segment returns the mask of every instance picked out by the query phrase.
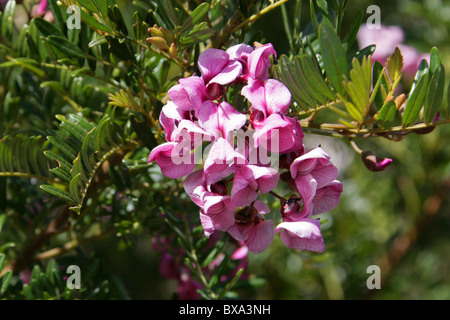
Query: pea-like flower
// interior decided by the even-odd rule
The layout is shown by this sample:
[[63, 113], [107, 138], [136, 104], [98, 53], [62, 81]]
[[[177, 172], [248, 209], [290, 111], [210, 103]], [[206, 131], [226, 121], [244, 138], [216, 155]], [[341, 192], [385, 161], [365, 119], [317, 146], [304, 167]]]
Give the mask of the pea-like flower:
[[[207, 238], [217, 232], [226, 232], [233, 238], [244, 245], [248, 251], [259, 253], [265, 250], [272, 242], [274, 235], [279, 233], [283, 242], [290, 248], [322, 252], [324, 247], [319, 220], [314, 215], [331, 210], [338, 204], [343, 185], [337, 179], [337, 167], [332, 164], [328, 156], [320, 147], [307, 151], [303, 144], [304, 134], [298, 118], [290, 116], [291, 93], [283, 83], [270, 77], [271, 57], [276, 58], [276, 52], [271, 44], [253, 46], [238, 44], [225, 51], [218, 49], [207, 49], [199, 56], [198, 67], [200, 74], [181, 79], [168, 92], [169, 101], [162, 109], [159, 119], [167, 141], [153, 149], [149, 156], [149, 162], [156, 161], [164, 175], [170, 178], [184, 178], [184, 190], [199, 209], [199, 219]], [[280, 199], [282, 205], [280, 222], [272, 220], [269, 207], [261, 199], [261, 195], [269, 193]], [[273, 192], [282, 181], [296, 194], [287, 200]], [[244, 105], [232, 105], [235, 100], [244, 101]], [[241, 95], [236, 99], [229, 95], [237, 92]]]

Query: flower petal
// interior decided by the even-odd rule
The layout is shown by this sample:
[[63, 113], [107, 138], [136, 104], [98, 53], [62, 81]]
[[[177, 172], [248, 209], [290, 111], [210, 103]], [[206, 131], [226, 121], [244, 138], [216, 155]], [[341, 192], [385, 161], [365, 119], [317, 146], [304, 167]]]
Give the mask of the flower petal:
[[323, 252], [325, 248], [323, 239], [320, 228], [320, 223], [318, 219], [305, 218], [299, 221], [289, 222], [283, 222], [278, 225], [275, 229], [275, 233], [281, 232], [281, 239], [288, 248], [304, 250], [318, 252]]
[[238, 61], [229, 61], [220, 72], [211, 79], [210, 79], [208, 83], [216, 83], [220, 85], [225, 85], [230, 83], [237, 79], [241, 74], [242, 72], [242, 64]]
[[206, 84], [214, 77], [220, 73], [222, 69], [226, 66], [229, 61], [229, 55], [223, 50], [211, 48], [202, 52], [199, 57], [198, 62], [198, 67]]
[[193, 155], [189, 154], [188, 150], [184, 149], [180, 151], [178, 147], [179, 144], [171, 142], [167, 142], [158, 146], [151, 151], [148, 162], [156, 161], [160, 167], [163, 174], [167, 177], [174, 179], [180, 178], [185, 176], [192, 172], [195, 166]]
[[343, 190], [343, 184], [339, 181], [335, 180], [329, 184], [317, 190], [315, 196], [313, 200], [313, 210], [312, 214], [314, 215], [330, 211], [338, 205], [340, 196]]
[[267, 108], [268, 114], [278, 113], [283, 114], [287, 114], [289, 107], [291, 103], [291, 94], [288, 88], [284, 84], [277, 80], [273, 79], [269, 79], [264, 83], [265, 93], [265, 97]]
[[276, 53], [272, 45], [269, 43], [258, 48], [253, 51], [249, 56], [248, 60], [248, 64], [249, 74], [252, 79], [264, 81], [268, 79], [269, 75], [268, 70], [270, 66], [270, 56], [273, 55], [276, 57]]

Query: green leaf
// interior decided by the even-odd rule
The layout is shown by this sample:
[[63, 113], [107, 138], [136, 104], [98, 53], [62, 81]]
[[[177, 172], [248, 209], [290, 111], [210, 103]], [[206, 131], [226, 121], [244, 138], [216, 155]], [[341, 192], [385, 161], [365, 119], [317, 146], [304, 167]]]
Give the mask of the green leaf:
[[108, 14], [108, 1], [106, 0], [94, 0], [96, 5], [100, 11], [102, 15], [106, 17]]
[[372, 66], [370, 57], [364, 57], [360, 65], [359, 59], [353, 58], [352, 65], [352, 69], [350, 72], [350, 81], [345, 80], [344, 84], [346, 92], [351, 101], [347, 101], [344, 96], [340, 96], [346, 107], [349, 114], [355, 120], [359, 123], [362, 123], [369, 110], [370, 104], [370, 96], [372, 76]]
[[12, 270], [8, 270], [1, 278], [2, 282], [0, 289], [0, 296], [1, 296], [5, 293], [8, 288], [13, 275], [13, 271]]
[[350, 27], [348, 32], [343, 40], [343, 42], [347, 50], [350, 49], [354, 42], [363, 20], [364, 14], [364, 10], [361, 10], [357, 15], [352, 24]]
[[53, 135], [47, 137], [48, 140], [66, 156], [66, 159], [75, 159], [77, 155], [76, 151], [67, 143], [61, 135], [54, 131], [49, 132]]
[[[0, 214], [0, 234], [1, 232], [3, 227], [6, 220], [6, 214]], [[1, 265], [0, 267], [0, 271], [2, 269]]]
[[388, 73], [392, 83], [395, 83], [400, 77], [401, 79], [403, 64], [403, 57], [399, 48], [397, 47], [394, 52], [386, 61], [386, 69]]
[[52, 35], [47, 37], [47, 41], [53, 46], [61, 52], [69, 57], [72, 57], [79, 58], [83, 59], [85, 56], [81, 49], [76, 45], [68, 40], [64, 37], [56, 36]]
[[69, 162], [62, 156], [58, 154], [48, 150], [46, 150], [45, 152], [44, 150], [44, 155], [50, 160], [52, 161], [53, 160], [58, 162], [59, 167], [68, 172], [70, 172], [72, 166], [70, 162]]
[[411, 90], [408, 98], [403, 117], [402, 122], [403, 127], [407, 127], [413, 124], [416, 120], [419, 115], [421, 109], [425, 100], [426, 95], [428, 91], [428, 87], [430, 75], [428, 71], [421, 75], [417, 83]]
[[54, 36], [65, 37], [60, 28], [46, 20], [42, 18], [38, 17], [37, 17], [33, 19], [34, 23], [43, 36], [46, 37], [54, 35]]
[[430, 72], [433, 74], [441, 65], [442, 67], [442, 63], [438, 49], [435, 47], [434, 46], [431, 50], [430, 57]]
[[316, 35], [319, 35], [319, 24], [317, 19], [317, 15], [316, 14], [314, 5], [313, 0], [310, 0], [310, 11], [311, 21], [314, 31]]
[[379, 87], [376, 93], [374, 98], [375, 104], [379, 110], [383, 107], [389, 90], [388, 85], [384, 76], [385, 69], [381, 63], [377, 61], [376, 60], [373, 64], [373, 76], [372, 81], [375, 85], [379, 80], [380, 82]]
[[181, 39], [180, 43], [184, 46], [191, 46], [198, 43], [202, 42], [210, 38], [215, 34], [215, 30], [209, 28], [203, 29], [200, 28], [207, 25], [202, 23], [198, 25], [201, 27], [197, 28], [193, 30], [201, 29], [200, 30], [194, 32], [190, 32], [187, 36]]
[[61, 12], [61, 11], [58, 5], [58, 0], [48, 0], [48, 6], [52, 13], [54, 18], [55, 18], [55, 22], [57, 26], [62, 29], [65, 25], [65, 20], [62, 15]]
[[14, 18], [16, 5], [16, 1], [14, 0], [9, 0], [6, 4], [5, 8], [4, 9], [1, 21], [1, 34], [6, 37], [7, 37], [11, 36], [14, 28]]
[[153, 133], [148, 125], [144, 122], [140, 122], [136, 120], [135, 116], [132, 114], [130, 116], [130, 121], [134, 131], [136, 132], [136, 134], [143, 144], [150, 150], [151, 150], [157, 146], [158, 144], [155, 138]]
[[85, 137], [83, 141], [81, 154], [83, 163], [88, 171], [91, 172], [93, 171], [93, 162], [95, 162], [93, 154], [91, 151], [93, 148], [92, 138], [95, 128], [88, 132]]
[[198, 23], [209, 10], [209, 6], [211, 6], [207, 3], [202, 3], [194, 9], [184, 23], [180, 28], [179, 32], [182, 33], [186, 31], [190, 28]]
[[97, 6], [95, 5], [95, 1], [89, 0], [77, 0], [80, 5], [88, 9], [89, 11], [97, 13], [99, 12]]
[[450, 82], [449, 85], [447, 87], [447, 103], [446, 114], [448, 120], [450, 117]]
[[117, 5], [115, 5], [111, 8], [108, 8], [108, 15], [112, 21], [114, 21], [116, 23], [117, 29], [125, 35], [128, 35], [128, 30], [124, 19], [122, 14], [119, 9]]
[[324, 80], [319, 70], [315, 67], [313, 62], [311, 58], [305, 54], [301, 56], [301, 63], [308, 81], [314, 89], [328, 99], [332, 101], [336, 99], [335, 97]]
[[2, 271], [4, 267], [5, 261], [6, 261], [5, 254], [1, 253], [0, 254], [0, 271]]
[[71, 203], [76, 203], [75, 199], [73, 199], [71, 195], [65, 191], [64, 191], [59, 188], [55, 187], [51, 185], [41, 185], [40, 188], [45, 191], [55, 196], [60, 197], [65, 200]]
[[346, 55], [340, 40], [333, 29], [326, 24], [322, 23], [319, 28], [320, 36], [319, 38], [322, 58], [325, 70], [328, 78], [333, 86], [341, 95], [345, 95], [345, 89], [343, 82], [344, 77], [348, 77], [349, 70]]
[[288, 88], [293, 96], [293, 100], [297, 102], [300, 106], [306, 110], [310, 108], [314, 107], [315, 103], [302, 89], [299, 85], [297, 81], [297, 76], [296, 76], [292, 65], [286, 56], [281, 56], [279, 61], [278, 68], [280, 75], [280, 79]]
[[431, 123], [440, 109], [444, 93], [445, 85], [445, 71], [443, 65], [439, 65], [432, 73], [432, 74], [424, 106], [424, 120], [426, 124]]
[[37, 67], [38, 62], [35, 60], [27, 58], [26, 58], [19, 57], [12, 60], [7, 61], [1, 64], [0, 63], [0, 68], [8, 68], [14, 66], [19, 66], [31, 72], [37, 76], [41, 78], [45, 76], [45, 72]]
[[86, 12], [84, 10], [80, 10], [81, 19], [92, 28], [97, 29], [104, 31], [105, 31], [110, 34], [114, 34], [114, 31], [107, 25], [99, 22], [91, 16]]
[[69, 187], [69, 191], [71, 196], [75, 201], [76, 199], [76, 203], [80, 203], [81, 201], [80, 192], [80, 188], [81, 180], [80, 182], [81, 177], [81, 173], [77, 173], [70, 182]]
[[313, 87], [311, 82], [307, 79], [307, 74], [304, 69], [298, 57], [295, 57], [293, 62], [295, 73], [298, 78], [301, 87], [310, 97], [316, 101], [321, 104], [325, 104], [326, 103], [326, 99], [321, 95], [319, 91], [317, 91], [317, 87]]
[[393, 124], [395, 120], [396, 114], [396, 105], [394, 100], [390, 100], [385, 104], [383, 105], [378, 114], [377, 120], [377, 124], [383, 129], [387, 129], [391, 127]]

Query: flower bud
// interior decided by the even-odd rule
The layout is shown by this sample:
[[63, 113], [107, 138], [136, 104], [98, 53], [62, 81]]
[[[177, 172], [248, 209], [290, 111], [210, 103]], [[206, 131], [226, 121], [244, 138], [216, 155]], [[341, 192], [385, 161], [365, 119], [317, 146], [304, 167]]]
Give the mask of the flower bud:
[[370, 151], [363, 151], [361, 155], [363, 163], [364, 163], [369, 170], [374, 171], [380, 171], [384, 170], [389, 166], [392, 161], [392, 159], [388, 158], [382, 158], [378, 157], [375, 155]]
[[169, 50], [169, 56], [172, 58], [176, 58], [178, 54], [178, 52], [174, 43], [171, 43]]
[[152, 35], [153, 36], [157, 37], [164, 38], [164, 34], [159, 30], [157, 25], [154, 25], [154, 26], [148, 29], [148, 30]]
[[164, 51], [168, 51], [169, 49], [169, 48], [165, 39], [162, 39], [164, 38], [153, 36], [155, 37], [150, 37], [146, 39], [147, 41], [156, 46], [159, 50]]

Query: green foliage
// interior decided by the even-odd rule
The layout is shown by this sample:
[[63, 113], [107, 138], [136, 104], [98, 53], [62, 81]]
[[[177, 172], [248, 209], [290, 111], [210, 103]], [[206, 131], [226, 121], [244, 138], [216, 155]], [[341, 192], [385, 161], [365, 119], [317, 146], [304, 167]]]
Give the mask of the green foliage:
[[[272, 28], [282, 20], [286, 36], [276, 35], [287, 43], [286, 50], [279, 50], [272, 72], [292, 93], [291, 115], [300, 118], [304, 132], [337, 137], [347, 141], [359, 138], [382, 137], [401, 141], [409, 133], [430, 133], [436, 126], [450, 122], [450, 91], [446, 80], [445, 55], [432, 46], [429, 63], [423, 60], [412, 83], [404, 82], [402, 53], [398, 47], [384, 65], [371, 59], [375, 46], [355, 50], [356, 35], [364, 19], [365, 10], [349, 8], [348, 1], [268, 1], [177, 1], [49, 0], [47, 4], [54, 20], [30, 16], [35, 0], [8, 0], [0, 18], [0, 299], [83, 299], [176, 298], [176, 279], [163, 280], [157, 267], [162, 256], [156, 244], [162, 243], [166, 253], [186, 269], [199, 285], [198, 293], [203, 299], [270, 298], [315, 298], [348, 296], [357, 298], [365, 279], [354, 269], [374, 263], [362, 253], [382, 251], [372, 240], [386, 245], [405, 228], [393, 215], [398, 213], [413, 226], [421, 210], [447, 192], [448, 187], [441, 179], [449, 174], [448, 151], [440, 140], [430, 135], [421, 140], [404, 141], [407, 147], [392, 147], [385, 138], [379, 145], [365, 139], [362, 146], [394, 154], [399, 162], [394, 181], [381, 172], [380, 179], [368, 176], [360, 161], [344, 174], [346, 190], [338, 216], [324, 223], [329, 252], [321, 255], [293, 252], [276, 243], [273, 250], [250, 258], [248, 268], [231, 258], [238, 245], [225, 234], [218, 238], [206, 238], [200, 225], [197, 208], [186, 195], [180, 182], [165, 178], [156, 166], [147, 163], [149, 151], [165, 140], [158, 120], [160, 111], [167, 100], [167, 91], [182, 77], [198, 73], [196, 62], [200, 53], [207, 48], [225, 48], [238, 43], [255, 44], [269, 41], [256, 22]], [[69, 289], [64, 279], [67, 265], [80, 265], [82, 272], [82, 289]], [[73, 5], [80, 6], [80, 29], [68, 28], [67, 21], [77, 13], [66, 10]], [[351, 279], [343, 289], [338, 279], [346, 272]], [[404, 198], [395, 193], [391, 198], [392, 189], [403, 191]], [[279, 204], [272, 202], [272, 210], [279, 210]], [[299, 285], [292, 285], [294, 277], [299, 277]], [[270, 16], [279, 10], [279, 20]], [[353, 17], [343, 13], [355, 9]], [[387, 214], [383, 209], [390, 206], [394, 209]], [[418, 200], [413, 196], [422, 194], [425, 198]], [[424, 175], [436, 167], [429, 178]], [[350, 268], [347, 261], [356, 261]]]

